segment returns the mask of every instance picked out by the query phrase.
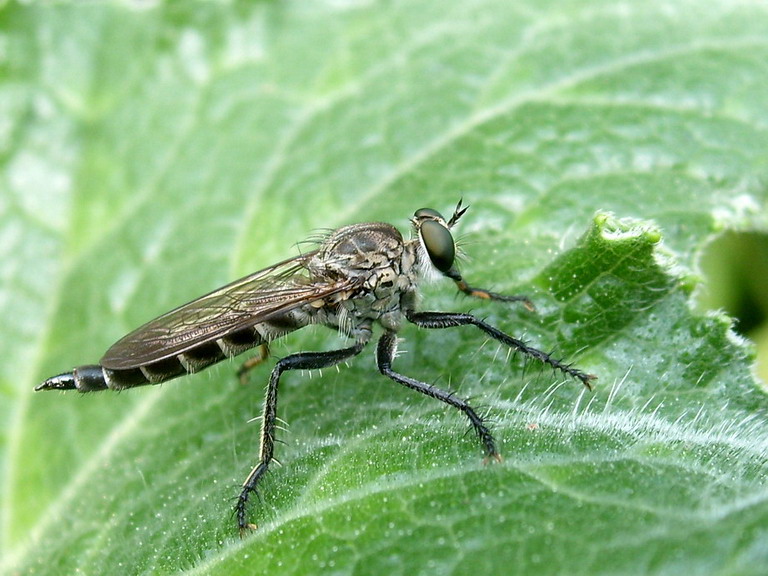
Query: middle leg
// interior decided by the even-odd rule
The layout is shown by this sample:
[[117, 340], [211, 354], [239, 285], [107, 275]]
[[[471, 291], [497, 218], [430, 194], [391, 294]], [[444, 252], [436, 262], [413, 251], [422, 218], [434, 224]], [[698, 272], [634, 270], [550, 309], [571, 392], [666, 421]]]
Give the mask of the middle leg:
[[392, 368], [392, 362], [395, 356], [397, 345], [397, 335], [391, 331], [386, 331], [379, 340], [376, 353], [377, 364], [380, 372], [396, 382], [432, 398], [439, 400], [459, 410], [467, 416], [474, 430], [484, 447], [487, 458], [500, 459], [493, 436], [484, 421], [466, 401], [456, 397], [452, 393], [396, 372]]
[[596, 375], [588, 374], [563, 362], [544, 352], [528, 345], [523, 341], [507, 334], [474, 316], [466, 313], [438, 312], [423, 312], [407, 311], [406, 316], [409, 321], [422, 328], [436, 329], [470, 325], [474, 325], [492, 338], [521, 353], [555, 369], [579, 381], [588, 389], [592, 390], [591, 381], [596, 379]]

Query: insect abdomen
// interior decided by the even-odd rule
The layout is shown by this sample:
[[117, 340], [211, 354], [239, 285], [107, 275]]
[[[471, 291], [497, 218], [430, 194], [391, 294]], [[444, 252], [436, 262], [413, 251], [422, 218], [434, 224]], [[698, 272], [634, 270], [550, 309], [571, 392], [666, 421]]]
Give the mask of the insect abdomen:
[[187, 374], [197, 372], [228, 357], [232, 357], [266, 342], [257, 328], [253, 327], [228, 334], [214, 341], [204, 343], [177, 355], [132, 368], [122, 368], [116, 369], [100, 365], [86, 365], [78, 367], [69, 372], [52, 377], [36, 387], [36, 390], [50, 389], [71, 390], [86, 392], [105, 390], [120, 390], [133, 387], [160, 383]]
[[111, 370], [100, 365], [86, 365], [78, 367], [69, 372], [49, 378], [35, 388], [35, 390], [53, 389], [64, 390], [76, 390], [82, 393], [109, 389], [118, 390], [139, 386], [158, 383], [186, 373], [179, 361], [175, 361], [178, 369], [169, 372], [168, 368], [174, 368], [171, 359], [145, 367], [131, 369]]

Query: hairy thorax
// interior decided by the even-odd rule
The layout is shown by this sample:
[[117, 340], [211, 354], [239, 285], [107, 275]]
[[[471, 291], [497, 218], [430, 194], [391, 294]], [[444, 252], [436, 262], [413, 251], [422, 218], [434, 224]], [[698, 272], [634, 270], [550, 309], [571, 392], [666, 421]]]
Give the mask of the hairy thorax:
[[368, 337], [373, 322], [378, 321], [386, 328], [395, 330], [399, 329], [402, 319], [402, 309], [413, 305], [417, 281], [416, 251], [413, 242], [405, 242], [397, 228], [385, 223], [346, 226], [336, 231], [323, 242], [318, 252], [308, 264], [310, 275], [315, 281], [330, 282], [343, 278], [351, 279], [355, 285], [348, 292], [335, 295], [315, 304], [319, 308], [317, 322], [337, 328], [341, 331], [354, 337]]

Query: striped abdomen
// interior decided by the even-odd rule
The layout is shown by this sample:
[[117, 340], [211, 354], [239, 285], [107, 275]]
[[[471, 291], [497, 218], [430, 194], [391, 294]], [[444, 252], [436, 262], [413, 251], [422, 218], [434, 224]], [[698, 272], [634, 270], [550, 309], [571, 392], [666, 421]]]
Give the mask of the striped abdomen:
[[119, 390], [143, 385], [156, 384], [187, 374], [197, 372], [226, 358], [232, 357], [269, 341], [263, 334], [268, 334], [272, 339], [276, 332], [275, 327], [264, 323], [256, 326], [228, 334], [216, 340], [200, 344], [182, 353], [154, 362], [131, 368], [112, 369], [107, 365], [86, 365], [78, 367], [69, 372], [52, 377], [36, 387], [35, 390], [54, 389], [68, 390], [75, 389], [81, 392], [97, 391], [106, 389]]

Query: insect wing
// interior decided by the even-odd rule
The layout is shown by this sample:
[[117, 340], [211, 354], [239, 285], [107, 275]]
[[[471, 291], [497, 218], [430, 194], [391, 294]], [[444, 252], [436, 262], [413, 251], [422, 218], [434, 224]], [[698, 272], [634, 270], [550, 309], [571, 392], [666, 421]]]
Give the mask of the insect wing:
[[245, 277], [175, 309], [151, 321], [130, 333], [114, 344], [105, 354], [99, 363], [104, 367], [117, 370], [135, 368], [180, 354], [202, 344], [213, 341], [225, 335], [257, 324], [305, 303], [324, 298], [354, 288], [354, 282], [348, 279], [341, 279], [331, 282], [312, 282], [308, 276], [307, 262], [317, 251], [313, 251], [284, 261]]

